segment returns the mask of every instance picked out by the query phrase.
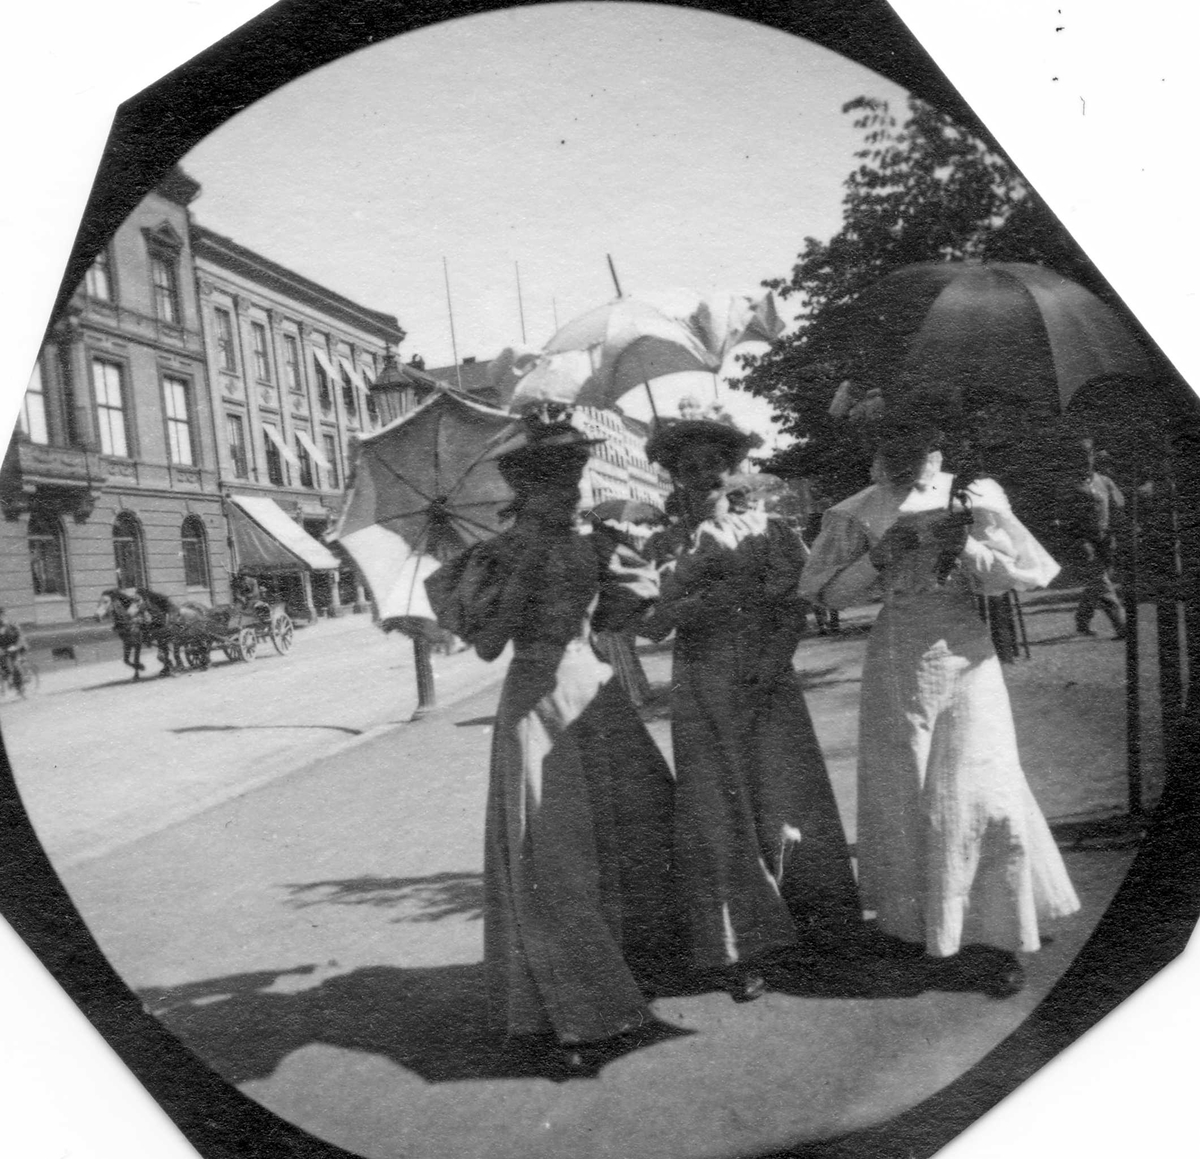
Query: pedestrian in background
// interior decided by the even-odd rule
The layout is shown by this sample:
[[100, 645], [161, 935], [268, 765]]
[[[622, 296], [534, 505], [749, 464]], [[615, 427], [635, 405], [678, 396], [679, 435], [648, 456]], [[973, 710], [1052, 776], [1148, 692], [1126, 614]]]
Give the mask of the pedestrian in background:
[[816, 953], [847, 944], [862, 929], [862, 914], [838, 809], [792, 658], [804, 626], [804, 607], [795, 594], [805, 552], [797, 534], [756, 505], [732, 512], [725, 490], [749, 447], [751, 438], [728, 423], [708, 418], [659, 423], [647, 445], [647, 455], [672, 473], [678, 522], [652, 539], [649, 547], [660, 564], [660, 596], [639, 633], [660, 639], [675, 631], [671, 691], [672, 741], [676, 768], [675, 849], [689, 950], [694, 970], [717, 981], [737, 1002], [755, 999], [765, 991], [764, 969], [773, 951]]
[[899, 955], [942, 958], [952, 982], [1004, 998], [1022, 989], [1025, 975], [1016, 953], [1040, 948], [1040, 921], [1071, 914], [1079, 905], [1057, 846], [1024, 777], [1004, 675], [975, 598], [1047, 585], [1059, 567], [1013, 515], [1001, 487], [989, 478], [975, 481], [963, 499], [952, 502], [952, 476], [941, 470], [940, 431], [919, 413], [885, 421], [871, 486], [829, 509], [800, 583], [803, 598], [841, 608], [879, 598], [884, 603], [870, 634], [862, 676], [858, 757], [858, 867], [863, 903]]
[[1083, 586], [1075, 616], [1076, 632], [1090, 636], [1096, 635], [1090, 625], [1097, 610], [1103, 610], [1114, 630], [1114, 639], [1124, 639], [1126, 632], [1126, 613], [1112, 576], [1116, 553], [1116, 529], [1123, 516], [1125, 502], [1123, 494], [1111, 478], [1096, 469], [1096, 452], [1092, 438], [1082, 438], [1068, 444], [1065, 466], [1069, 474], [1060, 498], [1059, 526], [1073, 544], [1074, 556]]
[[[817, 625], [818, 635], [837, 634], [840, 630], [840, 612], [836, 609], [829, 609], [818, 603], [809, 605]], [[823, 510], [814, 510], [808, 516], [805, 523], [803, 539], [810, 551], [819, 536], [823, 518]]]

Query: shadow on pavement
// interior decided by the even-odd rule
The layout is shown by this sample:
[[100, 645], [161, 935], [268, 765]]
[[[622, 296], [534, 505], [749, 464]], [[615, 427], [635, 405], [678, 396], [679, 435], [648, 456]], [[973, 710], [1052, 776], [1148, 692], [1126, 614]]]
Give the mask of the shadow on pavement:
[[184, 726], [168, 730], [173, 733], [178, 734], [256, 730], [314, 730], [337, 731], [356, 736], [363, 735], [363, 730], [346, 726], [319, 724], [260, 724], [244, 725], [225, 724], [221, 725], [200, 725]]
[[430, 922], [453, 916], [479, 921], [483, 911], [483, 888], [481, 875], [477, 873], [443, 872], [421, 877], [365, 877], [284, 885], [289, 895], [288, 904], [294, 908], [305, 908], [316, 905], [363, 905], [382, 908], [404, 907], [405, 913], [391, 920], [395, 922]]
[[[269, 1078], [288, 1055], [304, 1047], [319, 1044], [382, 1057], [430, 1082], [494, 1079], [545, 1078], [556, 1082], [567, 1077], [558, 1058], [542, 1044], [509, 1039], [488, 1029], [483, 964], [475, 963], [424, 968], [368, 967], [327, 978], [308, 988], [285, 993], [271, 990], [277, 983], [292, 984], [317, 970], [313, 965], [227, 976], [166, 988], [146, 988], [138, 993], [146, 1009], [204, 1061], [233, 1084]], [[600, 1066], [627, 1054], [692, 1032], [658, 1022], [644, 1028], [635, 1040], [620, 1040], [605, 1049]]]
[[803, 667], [796, 670], [804, 690], [848, 684], [861, 684], [861, 678], [857, 676], [837, 676], [845, 669], [840, 663], [821, 668], [813, 668]]
[[490, 726], [494, 724], [495, 720], [495, 715], [490, 715], [471, 718], [455, 722], [455, 727], [460, 728], [482, 726]]

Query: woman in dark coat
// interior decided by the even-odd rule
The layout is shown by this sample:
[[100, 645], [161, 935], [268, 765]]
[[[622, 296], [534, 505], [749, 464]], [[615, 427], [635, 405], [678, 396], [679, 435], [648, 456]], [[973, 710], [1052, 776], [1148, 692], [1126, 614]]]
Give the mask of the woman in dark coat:
[[553, 1039], [571, 1067], [588, 1066], [590, 1053], [653, 1023], [638, 978], [660, 968], [674, 937], [671, 853], [672, 778], [667, 765], [608, 665], [598, 658], [588, 640], [593, 625], [616, 629], [654, 594], [654, 573], [610, 538], [578, 526], [574, 515], [589, 441], [565, 423], [530, 426], [523, 444], [499, 458], [500, 470], [516, 493], [513, 526], [431, 577], [426, 586], [443, 626], [470, 641], [484, 659], [494, 659], [511, 640], [514, 655], [504, 682], [493, 735], [485, 840], [484, 949], [490, 1021], [510, 1037]]
[[692, 965], [700, 971], [717, 975], [735, 1000], [749, 1001], [764, 992], [762, 961], [773, 950], [809, 952], [854, 940], [861, 931], [862, 913], [838, 810], [792, 658], [804, 625], [804, 606], [795, 594], [804, 560], [804, 547], [788, 525], [758, 510], [730, 511], [723, 488], [749, 447], [748, 437], [727, 424], [703, 419], [660, 425], [647, 446], [648, 456], [671, 471], [682, 516], [678, 524], [651, 543], [662, 568], [660, 597], [643, 631], [661, 638], [675, 630], [671, 707], [676, 779], [675, 848]]

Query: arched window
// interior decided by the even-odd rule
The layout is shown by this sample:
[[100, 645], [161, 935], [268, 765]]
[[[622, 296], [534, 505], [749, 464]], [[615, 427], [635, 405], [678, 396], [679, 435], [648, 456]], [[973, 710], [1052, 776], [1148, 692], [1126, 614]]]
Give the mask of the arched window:
[[35, 596], [64, 597], [68, 595], [64, 534], [60, 520], [54, 515], [44, 511], [34, 510], [30, 516], [28, 528], [28, 546], [32, 575], [33, 592]]
[[206, 531], [203, 521], [199, 516], [189, 515], [183, 521], [181, 534], [182, 550], [186, 586], [208, 588], [210, 584], [210, 578]]
[[136, 516], [123, 510], [117, 517], [113, 526], [113, 544], [117, 586], [122, 588], [147, 587], [142, 531]]

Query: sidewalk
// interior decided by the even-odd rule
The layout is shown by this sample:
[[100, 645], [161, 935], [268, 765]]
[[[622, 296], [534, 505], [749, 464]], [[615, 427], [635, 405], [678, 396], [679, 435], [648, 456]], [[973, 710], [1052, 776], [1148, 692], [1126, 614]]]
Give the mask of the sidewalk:
[[[1073, 959], [1119, 884], [1132, 854], [1089, 849], [1065, 853], [1085, 910], [1053, 931], [1054, 942], [1029, 961], [1030, 986], [1017, 998], [1000, 1003], [971, 993], [918, 992], [898, 976], [793, 976], [756, 1004], [737, 1007], [721, 992], [658, 998], [654, 1012], [679, 1032], [608, 1064], [596, 1078], [556, 1083], [499, 1051], [483, 1032], [481, 916], [482, 833], [490, 727], [499, 689], [493, 683], [417, 723], [390, 727], [179, 824], [64, 870], [67, 886], [108, 957], [151, 1010], [204, 1060], [248, 1095], [305, 1130], [370, 1158], [556, 1156], [638, 1159], [757, 1154], [882, 1121], [943, 1088], [1017, 1027]], [[1007, 668], [1035, 793], [1056, 808], [1102, 807], [1119, 795], [1121, 754], [1106, 754], [1124, 697], [1107, 673], [1121, 649], [1103, 641], [1060, 639], [1062, 612], [1051, 607], [1031, 618], [1035, 660]], [[851, 840], [858, 671], [866, 617], [851, 617], [843, 636], [807, 639], [800, 650], [810, 703]], [[644, 656], [652, 681], [668, 679], [669, 652]], [[669, 724], [657, 718], [650, 729], [666, 745]]]

